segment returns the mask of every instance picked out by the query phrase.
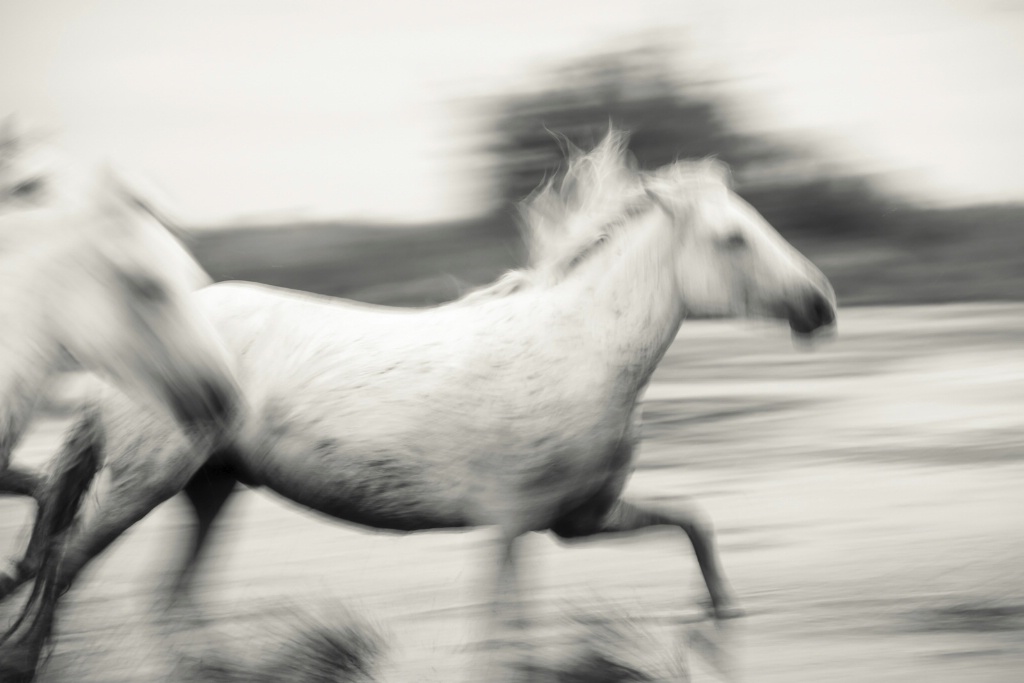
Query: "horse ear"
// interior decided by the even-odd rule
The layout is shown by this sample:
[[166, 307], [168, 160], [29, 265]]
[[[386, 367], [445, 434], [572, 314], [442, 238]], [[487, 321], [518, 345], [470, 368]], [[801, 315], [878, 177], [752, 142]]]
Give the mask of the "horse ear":
[[11, 114], [4, 118], [2, 124], [0, 124], [0, 167], [7, 166], [12, 166], [21, 152], [21, 139], [18, 133], [18, 127], [14, 115]]
[[193, 245], [195, 237], [178, 222], [161, 210], [156, 208], [151, 202], [133, 193], [129, 190], [125, 189], [130, 201], [134, 206], [154, 219], [178, 241], [184, 246], [188, 247]]
[[194, 241], [193, 236], [163, 210], [157, 208], [148, 197], [144, 197], [138, 192], [123, 181], [121, 175], [107, 164], [101, 172], [101, 180], [104, 190], [122, 207], [127, 207], [135, 212], [141, 212], [157, 222], [184, 246], [189, 247]]
[[16, 115], [12, 113], [5, 117], [0, 125], [0, 162], [14, 158], [24, 153], [34, 145], [44, 141], [48, 137], [48, 133], [38, 129], [31, 129], [20, 126]]

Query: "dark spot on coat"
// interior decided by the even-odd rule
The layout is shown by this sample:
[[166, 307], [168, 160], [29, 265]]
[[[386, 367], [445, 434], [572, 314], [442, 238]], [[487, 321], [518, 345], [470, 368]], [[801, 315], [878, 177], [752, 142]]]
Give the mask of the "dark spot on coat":
[[316, 456], [320, 457], [336, 455], [340, 449], [340, 444], [336, 439], [330, 438], [328, 439], [323, 439], [317, 442], [314, 447], [314, 452]]

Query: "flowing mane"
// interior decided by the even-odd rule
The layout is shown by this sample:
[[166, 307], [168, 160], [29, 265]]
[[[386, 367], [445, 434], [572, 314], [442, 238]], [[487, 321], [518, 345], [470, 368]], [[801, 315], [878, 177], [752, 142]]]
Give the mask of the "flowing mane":
[[567, 166], [563, 173], [543, 185], [520, 204], [523, 232], [529, 255], [529, 269], [550, 282], [556, 282], [568, 274], [587, 252], [623, 225], [620, 219], [634, 203], [647, 200], [642, 179], [627, 148], [629, 135], [613, 128], [600, 144], [587, 154], [571, 147]]
[[521, 232], [527, 247], [528, 263], [524, 268], [509, 271], [494, 282], [471, 291], [462, 297], [458, 302], [470, 302], [507, 296], [530, 286], [555, 284], [563, 279], [591, 252], [608, 238], [618, 215], [625, 215], [625, 209], [632, 199], [638, 201], [645, 197], [641, 178], [627, 149], [629, 135], [613, 128], [600, 144], [587, 154], [570, 145], [565, 169], [542, 185], [518, 204]]
[[641, 172], [628, 149], [629, 133], [612, 127], [601, 143], [587, 154], [569, 144], [567, 165], [562, 172], [542, 185], [518, 205], [521, 218], [521, 229], [528, 252], [527, 267], [509, 271], [494, 282], [469, 292], [458, 301], [465, 302], [508, 296], [529, 286], [558, 284], [605, 243], [628, 231], [634, 217], [650, 208], [656, 202], [651, 193], [670, 195], [677, 204], [684, 204], [696, 198], [700, 188], [709, 182], [729, 185], [729, 173], [725, 164], [713, 159], [694, 161], [679, 161], [652, 172]]

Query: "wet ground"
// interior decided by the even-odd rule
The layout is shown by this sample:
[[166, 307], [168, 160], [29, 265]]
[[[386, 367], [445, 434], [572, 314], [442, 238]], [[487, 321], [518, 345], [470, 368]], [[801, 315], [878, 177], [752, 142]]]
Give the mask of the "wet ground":
[[[715, 520], [726, 570], [749, 615], [720, 627], [701, 619], [702, 588], [692, 553], [678, 531], [659, 530], [567, 548], [542, 535], [529, 538], [524, 578], [538, 631], [556, 637], [559, 613], [582, 606], [592, 612], [626, 613], [687, 654], [693, 680], [1011, 682], [1024, 677], [1024, 304], [846, 309], [837, 339], [810, 350], [796, 349], [783, 329], [746, 323], [686, 323], [647, 393], [645, 439], [629, 495], [657, 502], [693, 495]], [[401, 535], [369, 533], [309, 515], [268, 494], [243, 492], [232, 502], [201, 583], [205, 608], [228, 633], [231, 625], [274, 614], [284, 604], [347, 605], [384, 627], [393, 645], [387, 681], [456, 681], [479, 630], [482, 590], [490, 574], [487, 531]], [[185, 523], [183, 503], [171, 501], [134, 528], [89, 571], [71, 594], [56, 649], [40, 681], [172, 681], [173, 662], [196, 644], [217, 648], [213, 631], [165, 637], [167, 626], [152, 608], [177, 557]], [[0, 548], [20, 548], [31, 507], [23, 501], [3, 498], [0, 502]], [[62, 421], [43, 420], [19, 452], [19, 460], [41, 462], [55, 450]]]

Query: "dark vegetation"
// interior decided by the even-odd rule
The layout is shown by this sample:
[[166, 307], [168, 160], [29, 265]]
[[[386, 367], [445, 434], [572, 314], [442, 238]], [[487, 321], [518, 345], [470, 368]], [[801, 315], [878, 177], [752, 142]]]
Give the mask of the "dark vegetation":
[[308, 609], [297, 606], [265, 615], [251, 615], [245, 619], [220, 624], [227, 627], [220, 636], [195, 639], [203, 646], [183, 657], [179, 663], [178, 678], [193, 683], [373, 683], [379, 680], [378, 670], [385, 659], [388, 648], [385, 635], [374, 625], [340, 605], [331, 605], [332, 609]]
[[[341, 605], [325, 610], [295, 606], [282, 610], [273, 610], [268, 614], [253, 613], [245, 618], [218, 622], [218, 633], [200, 634], [181, 655], [176, 670], [179, 679], [195, 683], [370, 683], [411, 679], [406, 675], [396, 676], [388, 668], [391, 655], [390, 634]], [[688, 650], [698, 645], [694, 637], [700, 634], [699, 624], [691, 624], [681, 629], [643, 622], [614, 603], [601, 601], [601, 605], [573, 606], [553, 620], [548, 629], [531, 641], [530, 680], [546, 683], [621, 683], [689, 680]], [[436, 680], [428, 676], [411, 680]]]
[[1020, 300], [1024, 295], [1024, 205], [980, 206], [950, 210], [924, 209], [884, 191], [873, 178], [835, 171], [826, 163], [827, 153], [798, 142], [742, 133], [729, 121], [728, 107], [707, 84], [680, 77], [671, 70], [667, 53], [658, 47], [593, 56], [551, 71], [550, 86], [483, 105], [494, 124], [490, 150], [494, 158], [495, 184], [502, 201], [493, 215], [456, 224], [384, 227], [340, 223], [298, 224], [203, 233], [195, 244], [200, 259], [216, 279], [244, 279], [384, 304], [425, 305], [446, 301], [520, 264], [523, 256], [513, 205], [559, 168], [566, 140], [585, 148], [600, 139], [611, 120], [633, 132], [631, 148], [642, 168], [655, 168], [678, 158], [716, 156], [731, 164], [737, 189], [788, 239], [826, 272], [844, 304], [897, 304], [984, 300]]

